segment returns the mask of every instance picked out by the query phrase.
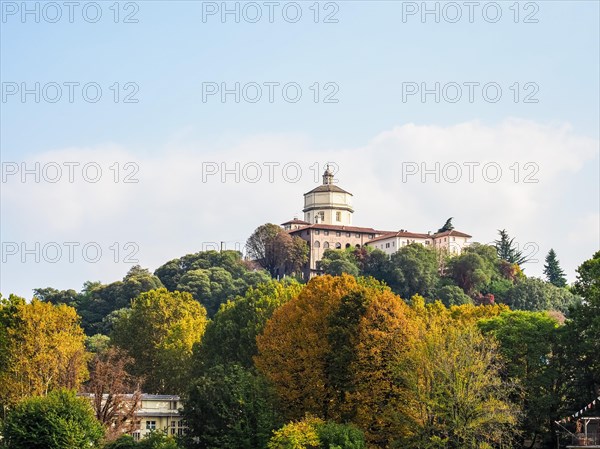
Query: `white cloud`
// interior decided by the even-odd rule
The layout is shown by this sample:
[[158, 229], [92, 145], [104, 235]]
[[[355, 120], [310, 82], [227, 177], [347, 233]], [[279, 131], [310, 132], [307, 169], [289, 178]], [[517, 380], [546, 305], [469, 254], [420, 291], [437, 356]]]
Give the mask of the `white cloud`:
[[[153, 269], [171, 258], [202, 249], [202, 243], [226, 241], [231, 249], [236, 241], [242, 244], [255, 227], [267, 221], [280, 223], [302, 212], [302, 195], [320, 181], [323, 164], [329, 160], [339, 164], [339, 184], [354, 194], [355, 224], [385, 229], [436, 230], [449, 216], [454, 216], [456, 227], [473, 235], [475, 240], [489, 242], [495, 238], [497, 228], [505, 228], [523, 244], [534, 241], [539, 247], [539, 263], [526, 268], [529, 274], [541, 274], [544, 253], [553, 246], [572, 280], [574, 268], [598, 248], [598, 201], [575, 202], [570, 187], [581, 174], [585, 164], [597, 158], [598, 141], [577, 135], [567, 124], [547, 124], [511, 119], [493, 126], [474, 121], [447, 127], [408, 124], [380, 133], [362, 147], [314, 151], [315, 145], [303, 135], [257, 135], [232, 144], [205, 144], [173, 139], [162, 152], [144, 153], [113, 145], [90, 148], [69, 148], [40, 154], [28, 163], [97, 162], [103, 169], [102, 179], [96, 184], [82, 181], [81, 172], [76, 170], [76, 183], [20, 183], [15, 175], [2, 187], [3, 241], [97, 241], [108, 247], [113, 242], [138, 242], [140, 263]], [[122, 277], [130, 265], [113, 262], [110, 251], [98, 264], [22, 264], [13, 256], [3, 267], [2, 291], [14, 291], [27, 296], [32, 288], [48, 285], [77, 288], [89, 277], [107, 282]], [[403, 163], [425, 164], [430, 171], [439, 162], [441, 179], [435, 183], [434, 175], [402, 177]], [[138, 163], [137, 184], [114, 183], [114, 162], [119, 163], [121, 177], [131, 171], [123, 169], [126, 162]], [[503, 170], [499, 182], [486, 182], [481, 168], [486, 164], [495, 164]], [[590, 192], [578, 192], [592, 200], [598, 196], [597, 172], [589, 182]], [[220, 173], [202, 179], [203, 163], [216, 163]], [[231, 173], [221, 180], [221, 164], [233, 171], [239, 162], [239, 183]], [[446, 182], [443, 175], [455, 177], [454, 164], [459, 164], [463, 175], [457, 183]], [[467, 162], [476, 162], [474, 181], [469, 183]], [[256, 163], [263, 174], [254, 184], [247, 179], [256, 177]], [[271, 183], [267, 162], [280, 163], [273, 168]], [[519, 168], [519, 182], [515, 182], [515, 162]], [[538, 183], [523, 183], [527, 174]], [[495, 170], [490, 166], [487, 176], [495, 176]]]

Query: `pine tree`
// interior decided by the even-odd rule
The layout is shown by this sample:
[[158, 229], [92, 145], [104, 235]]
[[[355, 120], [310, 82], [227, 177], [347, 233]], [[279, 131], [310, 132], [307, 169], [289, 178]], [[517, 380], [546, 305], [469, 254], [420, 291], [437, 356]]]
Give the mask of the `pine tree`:
[[449, 217], [443, 226], [442, 228], [438, 229], [437, 233], [438, 232], [439, 233], [452, 230], [454, 229], [452, 222], [453, 217]]
[[544, 272], [546, 276], [547, 281], [558, 287], [565, 287], [567, 283], [566, 280], [564, 271], [562, 269], [556, 256], [556, 252], [551, 248], [545, 259]]
[[526, 255], [525, 257], [514, 242], [514, 238], [511, 239], [506, 230], [498, 230], [500, 237], [500, 239], [494, 242], [498, 256], [498, 257], [511, 263], [521, 265], [528, 262], [529, 260]]

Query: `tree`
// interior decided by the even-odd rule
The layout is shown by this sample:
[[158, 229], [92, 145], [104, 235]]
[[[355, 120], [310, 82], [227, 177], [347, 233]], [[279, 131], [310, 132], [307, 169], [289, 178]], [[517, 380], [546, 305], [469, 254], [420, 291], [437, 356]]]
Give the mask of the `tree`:
[[256, 367], [274, 384], [286, 419], [300, 419], [306, 412], [323, 419], [350, 420], [365, 432], [367, 440], [375, 444], [388, 432], [385, 421], [395, 408], [395, 386], [389, 382], [390, 366], [401, 352], [406, 351], [411, 331], [408, 306], [386, 287], [372, 279], [356, 278], [346, 275], [335, 277], [325, 275], [311, 279], [300, 295], [278, 308], [266, 325], [263, 334], [257, 338], [259, 353], [255, 358]]
[[280, 424], [274, 406], [274, 398], [264, 378], [248, 369], [235, 365], [218, 365], [210, 368], [192, 384], [182, 415], [187, 420], [188, 430], [186, 437], [188, 447], [203, 449], [215, 448], [230, 449], [252, 449], [264, 447], [268, 441], [272, 431]]
[[49, 287], [47, 288], [42, 288], [34, 289], [34, 297], [40, 300], [40, 301], [49, 302], [55, 305], [64, 304], [75, 307], [76, 308], [78, 304], [80, 298], [78, 293], [74, 289], [64, 290], [59, 290]]
[[400, 447], [410, 449], [433, 448], [464, 449], [477, 449], [509, 442], [513, 436], [517, 422], [517, 411], [508, 399], [509, 385], [501, 379], [502, 366], [498, 362], [499, 355], [497, 345], [492, 339], [484, 338], [474, 326], [458, 326], [452, 321], [443, 322], [442, 316], [435, 317], [435, 322], [423, 328], [419, 339], [397, 366], [396, 377], [402, 399], [398, 404], [397, 412], [398, 430], [396, 444]]
[[467, 295], [463, 291], [460, 287], [453, 285], [447, 285], [438, 290], [438, 297], [447, 308], [453, 305], [472, 304], [473, 300]]
[[274, 224], [268, 223], [258, 227], [247, 240], [246, 247], [249, 257], [253, 258], [260, 266], [268, 271], [274, 277], [290, 273], [298, 270], [308, 259], [308, 247], [304, 241], [299, 241], [296, 235], [293, 239], [285, 230]]
[[182, 276], [189, 271], [199, 269], [208, 269], [214, 267], [222, 268], [231, 273], [233, 278], [238, 278], [249, 271], [251, 271], [251, 267], [243, 260], [240, 252], [231, 250], [218, 251], [210, 250], [186, 255], [180, 258], [174, 259], [164, 264], [155, 271], [155, 274], [169, 291], [175, 291], [178, 284]]
[[120, 309], [130, 307], [132, 301], [141, 293], [163, 287], [159, 278], [153, 275], [149, 271], [138, 266], [134, 266], [128, 272], [122, 281], [117, 281], [107, 285], [103, 285], [99, 283], [86, 283], [78, 301], [77, 309], [82, 318], [82, 324], [87, 335], [93, 335], [97, 333], [109, 334], [112, 328], [111, 314]]
[[557, 259], [556, 252], [551, 248], [545, 259], [544, 271], [547, 281], [554, 285], [558, 287], [566, 287], [567, 284], [564, 272], [560, 266], [559, 262]]
[[530, 441], [530, 448], [535, 446], [540, 436], [549, 436], [553, 420], [559, 419], [557, 413], [561, 400], [556, 390], [556, 386], [558, 375], [554, 355], [558, 334], [558, 322], [546, 313], [521, 311], [507, 311], [496, 317], [480, 320], [477, 325], [487, 335], [492, 335], [500, 344], [499, 348], [504, 360], [505, 369], [502, 374], [504, 380], [521, 386], [513, 391], [512, 398], [520, 407], [523, 413], [520, 425], [523, 437]]
[[493, 268], [487, 263], [485, 259], [475, 252], [469, 252], [465, 251], [460, 255], [450, 259], [448, 265], [448, 277], [468, 295], [472, 295], [478, 292], [486, 286], [490, 281], [493, 274]]
[[495, 246], [499, 257], [504, 260], [510, 263], [515, 264], [522, 265], [528, 262], [529, 258], [522, 253], [514, 242], [515, 238], [511, 239], [506, 230], [498, 230], [501, 239], [495, 241]]
[[188, 292], [207, 309], [208, 316], [213, 317], [220, 305], [228, 299], [231, 299], [237, 295], [239, 290], [239, 286], [235, 284], [232, 275], [227, 271], [219, 267], [214, 267], [207, 269], [201, 269], [191, 270], [185, 273], [181, 278], [175, 290]]
[[336, 250], [328, 249], [324, 251], [322, 259], [317, 263], [319, 268], [324, 274], [328, 274], [334, 276], [339, 276], [345, 273], [354, 276], [359, 276], [359, 268], [356, 259], [355, 259], [353, 250], [349, 249], [343, 250]]
[[434, 250], [418, 243], [414, 243], [401, 248], [395, 253], [391, 255], [390, 264], [389, 284], [393, 291], [404, 298], [409, 298], [416, 294], [433, 299], [439, 280], [438, 265], [437, 256]]
[[85, 336], [79, 324], [79, 318], [74, 308], [62, 304], [57, 306], [34, 299], [28, 304], [20, 298], [12, 297], [7, 300], [0, 300], [0, 404], [11, 405], [26, 397], [47, 394], [52, 390], [62, 388], [77, 389], [88, 374], [86, 366], [88, 356], [85, 350]]
[[563, 312], [567, 312], [569, 308], [579, 302], [579, 298], [566, 289], [557, 287], [549, 283], [537, 278], [527, 278], [518, 282], [505, 293], [505, 302], [513, 309], [536, 311], [557, 310]]
[[95, 418], [89, 402], [85, 399], [77, 397], [74, 391], [62, 390], [56, 390], [44, 397], [34, 397], [23, 400], [8, 412], [6, 419], [3, 424], [3, 434], [7, 447], [14, 449], [87, 449], [99, 447], [104, 434], [102, 426]]
[[110, 347], [95, 355], [90, 365], [90, 379], [83, 389], [91, 396], [95, 416], [105, 427], [108, 441], [114, 440], [123, 433], [133, 431], [135, 427], [135, 414], [141, 405], [141, 393], [138, 380], [127, 372], [126, 367], [134, 362], [123, 350], [115, 347]]
[[600, 250], [591, 258], [580, 265], [577, 270], [577, 277], [572, 290], [582, 297], [584, 301], [577, 303], [570, 309], [569, 318], [561, 331], [560, 340], [564, 386], [562, 393], [565, 398], [565, 412], [573, 413], [579, 410], [582, 404], [586, 404], [600, 395], [600, 344]]
[[451, 218], [448, 218], [444, 225], [439, 229], [438, 230], [437, 232], [440, 233], [452, 230], [454, 229], [452, 222], [453, 217], [449, 217]]
[[195, 364], [199, 371], [216, 365], [237, 364], [245, 368], [253, 368], [253, 357], [257, 354], [256, 337], [261, 334], [267, 321], [276, 309], [298, 295], [302, 290], [303, 286], [293, 279], [287, 278], [282, 281], [273, 280], [250, 288], [243, 297], [238, 297], [223, 304], [213, 319], [208, 325], [200, 345], [195, 351]]
[[297, 422], [290, 422], [275, 432], [273, 436], [269, 442], [268, 449], [308, 449], [312, 448], [325, 449], [363, 449], [367, 447], [362, 432], [353, 426], [346, 424], [339, 424], [331, 421], [325, 422], [320, 419], [308, 416]]
[[168, 292], [165, 288], [143, 293], [134, 300], [130, 312], [119, 318], [115, 325], [111, 338], [114, 344], [124, 349], [136, 361], [131, 366], [131, 374], [144, 377], [144, 390], [151, 393], [182, 394], [186, 389], [189, 380], [193, 346], [201, 340], [207, 323], [206, 310], [186, 292]]

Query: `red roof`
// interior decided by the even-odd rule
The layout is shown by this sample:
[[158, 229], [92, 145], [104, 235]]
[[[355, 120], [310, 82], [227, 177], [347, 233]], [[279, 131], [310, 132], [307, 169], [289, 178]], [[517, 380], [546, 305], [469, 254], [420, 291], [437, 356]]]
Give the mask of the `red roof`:
[[450, 231], [445, 231], [441, 233], [432, 234], [434, 238], [437, 238], [445, 236], [451, 236], [449, 235], [461, 237], [471, 238], [472, 236], [462, 232], [454, 230], [448, 230]]
[[310, 225], [310, 223], [305, 221], [295, 218], [292, 220], [290, 220], [281, 224], [281, 226], [283, 226], [289, 224], [295, 224]]
[[322, 224], [312, 224], [296, 230], [291, 230], [290, 233], [299, 232], [308, 229], [317, 229], [339, 231], [360, 233], [377, 234], [383, 234], [390, 233], [390, 231], [386, 231], [376, 230], [372, 228], [358, 227], [353, 226], [337, 225]]

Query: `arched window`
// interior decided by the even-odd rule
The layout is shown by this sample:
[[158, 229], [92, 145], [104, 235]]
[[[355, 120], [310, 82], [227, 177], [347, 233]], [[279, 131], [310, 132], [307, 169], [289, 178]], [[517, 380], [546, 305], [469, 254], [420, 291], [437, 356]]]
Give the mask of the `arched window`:
[[328, 242], [324, 242], [324, 246], [323, 244], [324, 249], [328, 249], [330, 246]]
[[351, 246], [350, 242], [349, 244], [348, 242], [345, 246], [345, 248], [350, 248]]
[[335, 248], [337, 249], [341, 249], [341, 242], [340, 244], [339, 242], [335, 244]]
[[314, 243], [314, 247], [317, 248], [321, 247], [320, 246], [320, 242], [319, 241], [315, 241]]
[[356, 244], [355, 246], [356, 248], [360, 248], [361, 247], [360, 244]]

